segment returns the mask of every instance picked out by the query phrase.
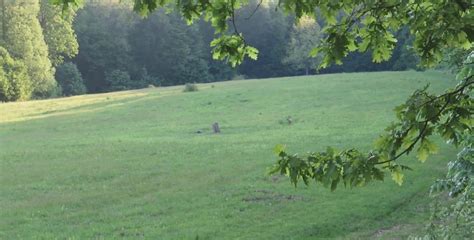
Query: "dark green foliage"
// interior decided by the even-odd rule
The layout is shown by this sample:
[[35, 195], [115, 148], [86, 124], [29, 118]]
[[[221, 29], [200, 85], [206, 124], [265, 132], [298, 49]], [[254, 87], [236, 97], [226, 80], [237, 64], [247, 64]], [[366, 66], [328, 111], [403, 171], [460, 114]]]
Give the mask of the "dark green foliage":
[[411, 70], [419, 70], [423, 69], [419, 66], [417, 66], [419, 63], [419, 57], [416, 56], [414, 52], [412, 47], [409, 45], [401, 45], [398, 54], [400, 54], [398, 58], [394, 61], [390, 62], [394, 62], [392, 68], [392, 69], [396, 71]]
[[446, 49], [443, 55], [443, 60], [438, 67], [442, 68], [447, 69], [452, 72], [455, 73], [459, 72], [463, 67], [464, 65], [464, 61], [474, 49], [474, 48], [469, 49], [449, 48], [451, 49]]
[[184, 66], [182, 66], [181, 77], [182, 79], [186, 81], [201, 82], [210, 82], [213, 78], [209, 72], [209, 67], [207, 62], [205, 59], [194, 56], [189, 58], [188, 58]]
[[221, 61], [215, 60], [212, 58], [211, 51], [210, 42], [213, 40], [215, 31], [209, 23], [201, 19], [198, 23], [199, 29], [198, 27], [199, 32], [202, 36], [203, 41], [202, 48], [202, 52], [204, 55], [209, 67], [209, 73], [212, 77], [212, 81], [220, 81], [231, 80], [236, 73], [236, 69]]
[[407, 28], [402, 28], [404, 29], [400, 30], [396, 36], [397, 38], [397, 44], [393, 52], [392, 57], [387, 63], [393, 70], [397, 71], [414, 69], [415, 70], [421, 70], [424, 68], [420, 64], [420, 58], [416, 54], [415, 50], [413, 47], [413, 37]]
[[432, 213], [430, 218], [430, 222], [427, 226], [427, 234], [417, 239], [471, 239], [474, 231], [474, 201], [471, 199], [467, 201], [458, 201], [450, 199], [447, 201], [442, 197], [438, 197], [441, 199], [435, 199], [431, 207]]
[[249, 78], [261, 78], [292, 75], [296, 75], [295, 71], [282, 63], [281, 59], [285, 58], [286, 50], [289, 40], [289, 34], [294, 21], [293, 17], [280, 11], [275, 11], [275, 3], [271, 3], [266, 7], [260, 6], [256, 12], [255, 10], [260, 2], [257, 0], [250, 0], [248, 6], [243, 7], [238, 13], [241, 17], [236, 20], [239, 32], [241, 31], [247, 43], [252, 46], [258, 49], [258, 58], [255, 60], [250, 60], [243, 61], [242, 65], [238, 67], [239, 73], [245, 75]]
[[[313, 55], [320, 53], [324, 55], [321, 67], [326, 67], [332, 63], [342, 63], [342, 59], [351, 52], [358, 51], [364, 52], [368, 50], [372, 52], [372, 59], [376, 62], [381, 62], [389, 59], [397, 43], [394, 32], [407, 25], [414, 36], [414, 47], [423, 64], [432, 66], [441, 59], [442, 50], [445, 46], [469, 48], [473, 37], [474, 22], [469, 11], [472, 4], [466, 0], [461, 0], [454, 3], [450, 1], [344, 1], [336, 2], [329, 0], [314, 1], [284, 0], [279, 2], [276, 8], [295, 14], [297, 18], [307, 15], [313, 16], [316, 8], [325, 21], [326, 26], [324, 30], [325, 38], [313, 51]], [[214, 46], [214, 58], [219, 59], [225, 59], [232, 64], [242, 63], [244, 57], [255, 58], [256, 50], [243, 40], [236, 23], [239, 10], [250, 3], [241, 0], [229, 1], [219, 0], [212, 3], [199, 1], [195, 2], [179, 1], [175, 2], [152, 0], [135, 0], [134, 9], [146, 15], [160, 7], [175, 5], [185, 19], [192, 22], [204, 14], [218, 33]]]
[[[258, 11], [254, 12], [259, 2], [251, 1], [249, 5], [239, 10], [239, 15], [244, 17], [237, 18], [236, 22], [247, 43], [259, 48], [259, 58], [255, 61], [244, 61], [236, 70], [223, 62], [212, 59], [210, 44], [216, 35], [211, 23], [200, 20], [197, 25], [189, 26], [176, 13], [166, 14], [162, 11], [158, 11], [143, 19], [134, 16], [125, 3], [121, 5], [116, 3], [87, 5], [84, 9], [79, 10], [75, 25], [81, 49], [78, 57], [73, 60], [81, 71], [90, 92], [110, 91], [105, 81], [105, 73], [119, 68], [128, 72], [134, 81], [128, 88], [138, 88], [146, 86], [147, 82], [154, 81], [153, 85], [177, 85], [189, 82], [209, 82], [233, 79], [233, 75], [240, 74], [252, 78], [284, 76], [302, 74], [305, 70], [299, 70], [283, 64], [281, 60], [285, 58], [290, 29], [294, 21], [293, 17], [272, 10], [275, 6], [270, 3], [269, 7], [259, 7]], [[388, 63], [372, 64], [370, 53], [352, 53], [349, 57], [344, 59], [345, 65], [332, 67], [320, 72], [342, 72], [392, 70], [402, 70], [416, 67], [416, 63], [398, 53], [402, 47], [397, 46], [394, 51], [394, 59]], [[231, 36], [227, 38], [223, 37], [213, 43], [214, 47], [232, 48], [232, 44], [240, 44], [243, 39], [237, 36]], [[158, 84], [153, 80], [142, 80], [141, 71], [145, 68], [147, 72], [147, 77], [160, 80]], [[401, 46], [406, 35], [397, 34]], [[219, 50], [213, 56], [225, 60], [226, 55], [219, 56]], [[402, 64], [393, 64], [394, 60]]]
[[186, 83], [184, 87], [183, 92], [193, 92], [198, 91], [198, 88], [196, 84], [192, 83]]
[[204, 54], [202, 51], [204, 44], [196, 26], [190, 27], [176, 14], [169, 14], [167, 15], [163, 12], [157, 12], [147, 18], [141, 20], [132, 28], [129, 36], [129, 40], [131, 47], [131, 54], [134, 60], [134, 64], [145, 67], [150, 75], [161, 79], [161, 85], [174, 85], [183, 84], [187, 82], [209, 82], [213, 79], [209, 72], [209, 68]]
[[64, 63], [57, 67], [55, 77], [62, 90], [62, 94], [66, 96], [78, 95], [85, 94], [87, 90], [84, 84], [81, 74], [74, 63], [66, 62], [68, 63]]
[[332, 65], [326, 68], [318, 70], [322, 73], [351, 72], [384, 71], [392, 71], [415, 70], [423, 69], [419, 66], [420, 60], [413, 48], [413, 37], [406, 28], [403, 28], [395, 35], [397, 39], [397, 43], [393, 51], [391, 58], [387, 61], [376, 63], [372, 61], [372, 51], [362, 52], [351, 52], [342, 60], [343, 64], [341, 65]]
[[[131, 77], [130, 85], [122, 86], [131, 89], [145, 87], [149, 84], [158, 85], [172, 85], [183, 84], [187, 82], [209, 82], [215, 79], [210, 73], [207, 57], [203, 50], [205, 45], [197, 26], [191, 28], [176, 14], [155, 13], [147, 18], [139, 19], [126, 5], [112, 4], [87, 5], [79, 11], [75, 25], [81, 50], [78, 56], [74, 59], [82, 73], [89, 90], [93, 92], [110, 91], [109, 85], [105, 80], [105, 73], [120, 69], [129, 73]], [[213, 68], [216, 74], [225, 75], [219, 72], [220, 68]], [[219, 63], [215, 65], [223, 65]]]
[[[472, 31], [474, 24], [467, 11], [470, 5], [468, 1], [458, 1], [454, 4], [443, 1], [406, 1], [402, 2], [392, 1], [346, 1], [334, 3], [328, 0], [303, 2], [299, 0], [289, 0], [262, 4], [258, 1], [216, 1], [211, 4], [205, 1], [192, 2], [180, 1], [175, 2], [152, 0], [135, 0], [134, 9], [144, 15], [154, 16], [153, 10], [174, 5], [187, 22], [200, 21], [202, 15], [215, 30], [215, 39], [211, 43], [214, 59], [224, 60], [233, 65], [242, 64], [241, 73], [251, 77], [261, 77], [254, 69], [265, 69], [266, 74], [286, 75], [289, 71], [281, 69], [280, 64], [288, 38], [285, 33], [293, 20], [283, 16], [281, 11], [272, 11], [272, 9], [280, 9], [294, 14], [298, 19], [305, 15], [313, 16], [317, 8], [318, 23], [324, 24], [322, 32], [324, 37], [323, 41], [314, 43], [315, 48], [311, 55], [323, 54], [322, 66], [327, 67], [333, 62], [342, 63], [345, 57], [350, 57], [345, 61], [349, 67], [329, 69], [325, 72], [346, 71], [402, 70], [415, 68], [418, 59], [413, 58], [412, 51], [421, 56], [420, 60], [423, 64], [432, 66], [441, 59], [441, 50], [446, 47], [469, 48], [473, 35]], [[156, 31], [138, 31], [131, 36], [139, 39], [143, 37], [153, 40], [160, 39], [152, 36]], [[406, 33], [410, 31], [410, 42], [415, 46], [411, 49], [404, 47], [406, 36], [398, 36], [401, 29]], [[175, 38], [176, 42], [160, 50], [166, 51], [170, 48], [178, 48], [181, 53], [187, 51], [176, 46], [186, 40]], [[244, 62], [245, 57], [256, 59], [258, 51], [264, 60], [258, 60], [257, 64]], [[372, 65], [371, 60], [379, 63], [393, 57], [392, 63]], [[174, 80], [161, 77], [164, 82], [174, 83]], [[64, 0], [58, 0], [57, 3], [72, 4]], [[98, 25], [103, 24], [94, 20], [90, 25]], [[116, 4], [112, 3], [106, 6], [114, 9]], [[194, 34], [192, 39], [198, 39], [202, 36]], [[177, 27], [175, 31], [178, 35], [182, 30]], [[151, 74], [156, 76], [151, 68], [147, 67]], [[165, 35], [170, 33], [166, 31], [159, 31]], [[259, 51], [251, 46], [251, 45], [257, 46]], [[417, 18], [410, 18], [414, 13]], [[438, 23], [425, 25], [428, 22]], [[142, 68], [143, 64], [133, 71]], [[99, 4], [98, 9], [104, 7]], [[75, 3], [79, 0], [70, 0]]]
[[128, 32], [136, 20], [135, 16], [126, 6], [114, 4], [110, 5], [102, 4], [92, 4], [86, 5], [83, 9], [79, 10], [74, 24], [80, 48], [80, 52], [74, 60], [83, 76], [87, 89], [91, 92], [99, 92], [110, 91], [109, 85], [105, 80], [105, 73], [120, 69], [131, 73], [134, 67], [130, 52], [130, 45], [127, 41]]
[[14, 60], [4, 48], [0, 47], [0, 101], [4, 102], [11, 101], [24, 100], [28, 100], [31, 94], [31, 83], [27, 71], [26, 66], [20, 61]]
[[[427, 233], [424, 237], [430, 239], [469, 239], [474, 231], [474, 147], [473, 149], [474, 139], [472, 134], [464, 134], [461, 141], [464, 148], [458, 154], [456, 158], [448, 162], [448, 171], [445, 178], [437, 180], [431, 188], [431, 194], [437, 198], [431, 209], [432, 213], [431, 220], [427, 228]], [[446, 201], [445, 192], [451, 199]]]
[[148, 85], [159, 86], [161, 81], [157, 78], [147, 74], [146, 69], [143, 69], [138, 79], [132, 79], [129, 73], [125, 71], [121, 70], [113, 70], [105, 74], [105, 81], [106, 85], [104, 89], [108, 91], [116, 91], [134, 89], [144, 88], [150, 86]]
[[143, 87], [152, 85], [153, 86], [160, 86], [161, 84], [160, 78], [149, 75], [147, 70], [145, 69], [147, 68], [142, 68], [142, 69], [139, 75], [139, 80], [135, 85], [136, 88], [141, 88]]
[[107, 89], [110, 91], [117, 91], [131, 89], [130, 85], [133, 85], [130, 76], [127, 72], [120, 70], [114, 70], [110, 72], [105, 74], [105, 81], [108, 85]]
[[[471, 237], [474, 230], [474, 138], [472, 134], [472, 116], [473, 112], [472, 103], [472, 98], [465, 99], [465, 101], [470, 101], [467, 110], [456, 106], [455, 114], [451, 114], [445, 124], [441, 126], [443, 133], [443, 137], [452, 136], [451, 142], [464, 148], [457, 154], [456, 158], [448, 162], [448, 169], [445, 178], [437, 180], [430, 189], [432, 194], [447, 193], [453, 200], [448, 204], [435, 205], [430, 225], [428, 227], [428, 233], [426, 236], [431, 239], [467, 239]], [[471, 52], [463, 62], [457, 77], [461, 79], [467, 79], [471, 78], [471, 84], [474, 76], [474, 52]], [[466, 131], [459, 131], [459, 125], [469, 125], [469, 127]], [[470, 114], [467, 121], [460, 120], [461, 116]], [[465, 92], [472, 93], [472, 87]]]
[[[203, 19], [199, 19], [197, 24], [189, 26], [176, 12], [157, 11], [142, 19], [134, 15], [128, 4], [108, 3], [96, 3], [87, 5], [79, 11], [75, 23], [75, 28], [81, 48], [79, 55], [73, 60], [78, 66], [90, 91], [95, 92], [109, 91], [105, 82], [105, 73], [120, 69], [128, 72], [134, 81], [128, 88], [141, 88], [148, 80], [142, 81], [141, 71], [145, 68], [149, 77], [160, 80], [158, 85], [166, 86], [183, 84], [187, 82], [207, 82], [229, 80], [235, 75], [244, 75], [248, 78], [272, 77], [303, 74], [305, 69], [296, 69], [281, 61], [286, 57], [290, 36], [290, 32], [295, 20], [292, 15], [287, 15], [280, 11], [274, 11], [275, 3], [270, 3], [266, 6], [259, 5], [259, 1], [250, 1], [248, 6], [240, 8], [235, 23], [242, 35], [223, 36], [214, 41], [215, 36], [222, 33], [214, 29], [213, 22], [207, 22]], [[407, 29], [402, 33], [394, 34], [399, 41], [394, 49], [393, 58], [390, 62], [374, 64], [370, 53], [352, 53], [344, 59], [344, 65], [321, 70], [321, 73], [415, 69], [417, 62], [411, 60], [412, 55], [400, 54], [409, 35]], [[233, 69], [225, 60], [240, 51], [241, 56], [250, 54], [255, 57], [256, 52], [250, 45], [255, 46], [258, 50], [258, 59], [233, 62], [242, 64]], [[235, 48], [236, 52], [229, 55], [224, 53]], [[318, 61], [309, 61], [314, 69]], [[309, 52], [312, 46], [308, 45], [305, 51]], [[218, 61], [212, 58], [220, 59], [225, 61]], [[210, 53], [214, 47], [214, 54]]]

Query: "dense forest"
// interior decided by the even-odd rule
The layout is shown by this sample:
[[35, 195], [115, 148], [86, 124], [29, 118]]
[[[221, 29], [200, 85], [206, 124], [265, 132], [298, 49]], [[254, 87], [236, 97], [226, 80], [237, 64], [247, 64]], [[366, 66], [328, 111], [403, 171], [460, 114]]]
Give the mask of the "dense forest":
[[396, 33], [398, 42], [390, 61], [378, 64], [372, 62], [370, 52], [350, 54], [345, 60], [343, 65], [337, 65], [318, 71], [316, 69], [319, 59], [308, 57], [309, 52], [321, 36], [321, 30], [325, 25], [324, 20], [304, 18], [297, 22], [293, 16], [275, 10], [274, 3], [253, 0], [250, 5], [238, 11], [236, 24], [249, 44], [259, 49], [257, 61], [248, 60], [236, 68], [212, 58], [210, 43], [216, 34], [210, 24], [203, 19], [196, 24], [188, 25], [181, 16], [173, 11], [159, 11], [145, 18], [141, 17], [132, 11], [131, 4], [124, 1], [88, 1], [78, 9], [64, 11], [59, 7], [51, 5], [49, 0], [19, 0], [15, 1], [1, 0], [0, 63], [0, 101], [10, 101], [34, 99], [141, 88], [151, 86], [165, 86], [176, 85], [192, 82], [208, 82], [250, 78], [261, 78], [310, 74], [345, 72], [398, 70], [416, 69], [418, 61], [410, 49], [411, 38], [407, 29]]

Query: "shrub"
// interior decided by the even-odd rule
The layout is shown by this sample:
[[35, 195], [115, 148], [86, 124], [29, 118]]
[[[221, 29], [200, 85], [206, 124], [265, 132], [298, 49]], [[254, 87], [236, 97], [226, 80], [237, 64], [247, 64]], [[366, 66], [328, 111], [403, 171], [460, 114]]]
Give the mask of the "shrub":
[[133, 83], [128, 72], [120, 70], [114, 70], [105, 74], [105, 80], [109, 86], [108, 89], [110, 91], [117, 91], [131, 89], [133, 84]]
[[136, 88], [140, 88], [153, 86], [153, 87], [162, 85], [161, 84], [161, 82], [159, 78], [155, 76], [149, 75], [147, 70], [146, 68], [142, 68], [139, 75], [140, 80], [133, 86]]
[[67, 96], [78, 95], [86, 93], [86, 87], [84, 83], [83, 79], [76, 65], [73, 63], [68, 62], [60, 65], [57, 69], [55, 76], [58, 83], [62, 91], [62, 95]]
[[198, 88], [196, 84], [192, 83], [186, 83], [184, 87], [183, 92], [193, 92], [198, 91]]
[[22, 62], [14, 60], [9, 54], [6, 49], [0, 47], [0, 101], [9, 101], [26, 100], [31, 97], [32, 89], [31, 82], [27, 73], [27, 68]]

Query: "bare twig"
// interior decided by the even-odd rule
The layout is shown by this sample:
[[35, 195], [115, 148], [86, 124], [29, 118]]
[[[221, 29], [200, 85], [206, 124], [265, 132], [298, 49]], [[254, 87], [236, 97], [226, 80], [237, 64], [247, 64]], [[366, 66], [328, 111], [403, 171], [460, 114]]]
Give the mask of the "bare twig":
[[253, 18], [253, 16], [257, 11], [263, 2], [263, 0], [260, 0], [256, 7], [255, 8], [249, 16], [244, 19], [249, 20], [252, 16]]

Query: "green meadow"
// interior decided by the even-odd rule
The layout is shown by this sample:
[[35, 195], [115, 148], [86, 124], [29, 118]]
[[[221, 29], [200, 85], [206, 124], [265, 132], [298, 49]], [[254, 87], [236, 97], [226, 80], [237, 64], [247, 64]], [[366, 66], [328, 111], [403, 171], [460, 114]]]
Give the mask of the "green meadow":
[[[455, 155], [455, 150], [441, 144], [439, 153], [424, 163], [418, 162], [413, 155], [401, 160], [415, 169], [405, 175], [405, 184], [400, 187], [387, 176], [385, 181], [356, 189], [339, 188], [334, 193], [316, 184], [294, 188], [285, 176], [268, 176], [268, 169], [277, 161], [272, 150], [276, 144], [285, 144], [291, 153], [323, 150], [328, 146], [343, 148], [357, 147], [368, 151], [373, 141], [395, 117], [392, 109], [418, 88], [430, 83], [432, 91], [439, 92], [455, 83], [452, 76], [437, 72], [380, 72], [374, 73], [336, 74], [257, 80], [247, 80], [200, 84], [198, 92], [182, 92], [183, 86], [156, 88], [46, 100], [0, 104], [0, 239], [325, 239], [384, 239], [403, 238], [412, 234], [420, 234], [429, 216], [429, 185], [446, 171], [446, 159]], [[213, 135], [211, 125], [219, 122], [222, 133]], [[286, 120], [289, 116], [293, 120], [290, 125]]]

